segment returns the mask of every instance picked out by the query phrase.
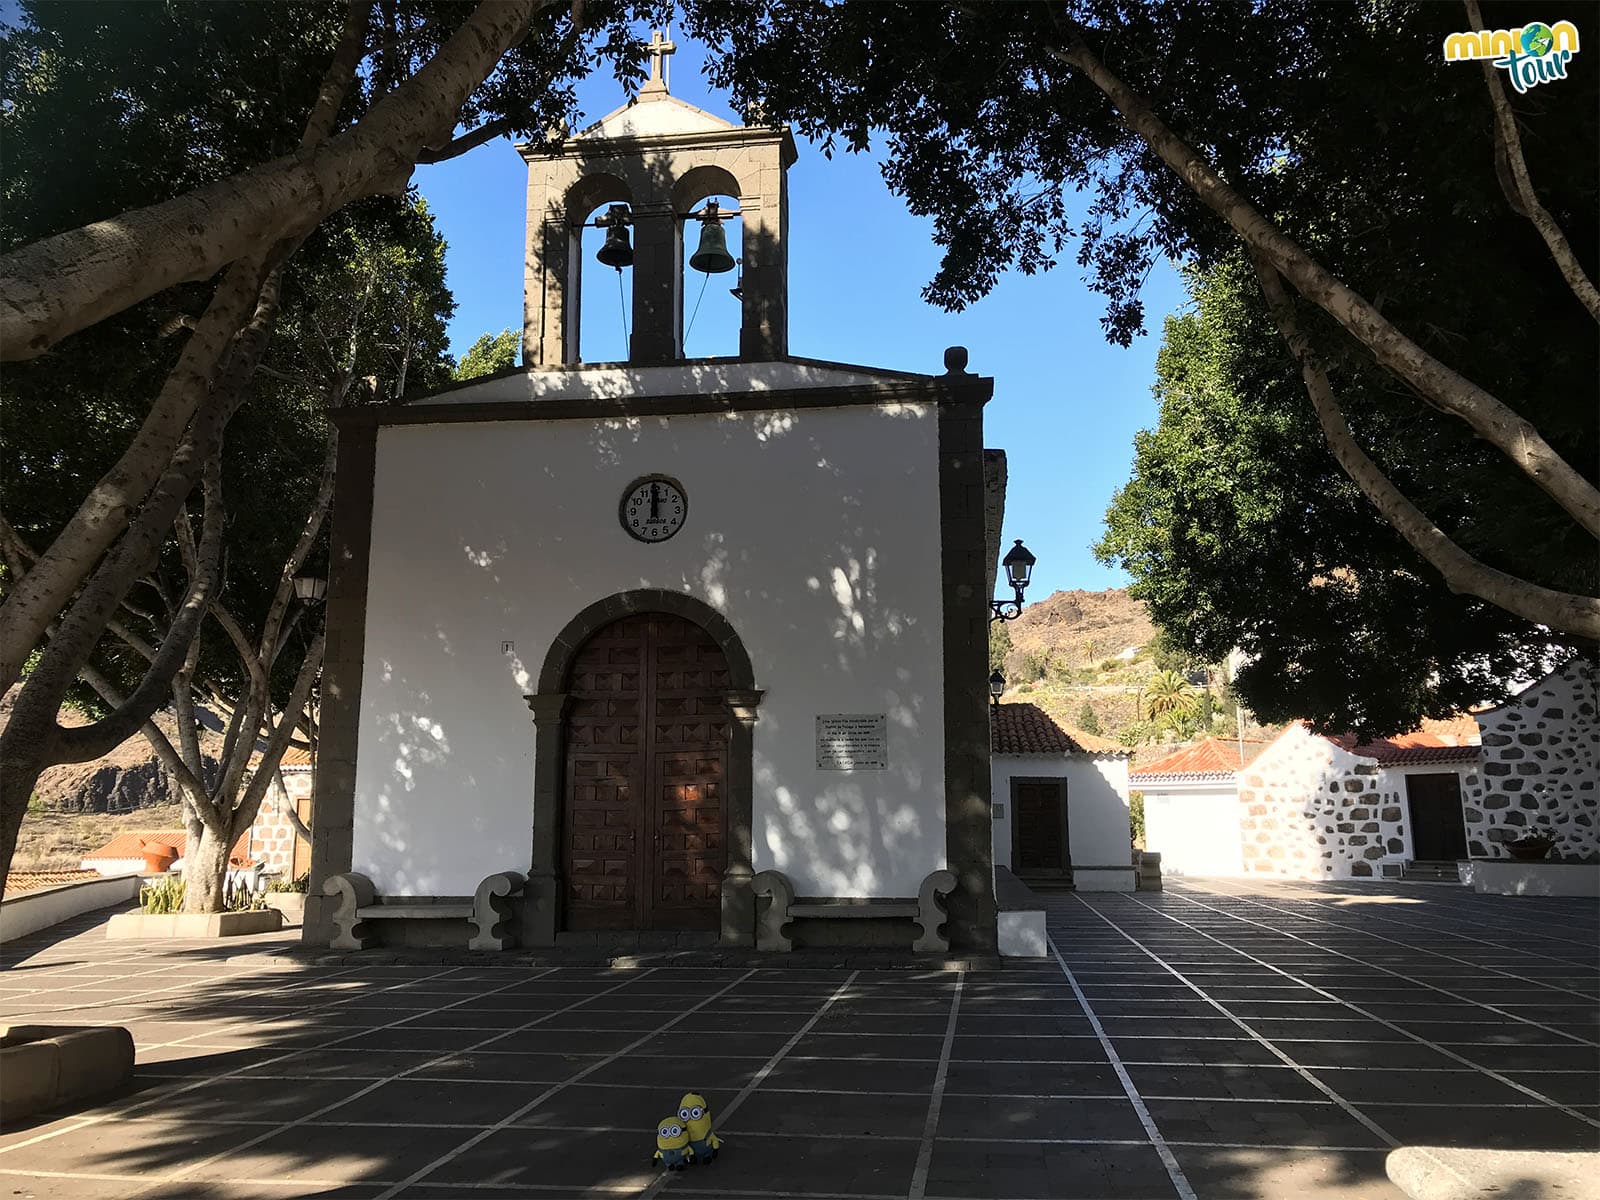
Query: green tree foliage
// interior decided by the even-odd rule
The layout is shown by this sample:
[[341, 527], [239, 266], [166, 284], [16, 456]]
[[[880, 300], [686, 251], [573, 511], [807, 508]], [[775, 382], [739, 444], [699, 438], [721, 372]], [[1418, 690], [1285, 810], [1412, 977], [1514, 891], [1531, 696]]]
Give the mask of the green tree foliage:
[[999, 621], [990, 621], [989, 626], [989, 664], [991, 673], [998, 671], [1004, 675], [1006, 660], [1012, 648], [1012, 641], [1007, 623]]
[[[1293, 366], [1280, 356], [1249, 268], [1237, 258], [1190, 279], [1194, 308], [1169, 319], [1157, 364], [1158, 427], [1137, 436], [1133, 477], [1114, 497], [1096, 553], [1133, 575], [1131, 594], [1145, 602], [1162, 632], [1158, 663], [1190, 656], [1218, 662], [1237, 646], [1249, 657], [1232, 685], [1251, 710], [1267, 723], [1307, 717], [1319, 728], [1394, 732], [1504, 694], [1508, 682], [1573, 644], [1474, 597], [1452, 593], [1376, 513], [1327, 452]], [[1346, 401], [1363, 418], [1364, 436], [1411, 492], [1457, 512], [1457, 536], [1488, 558], [1519, 529], [1529, 540], [1521, 556], [1539, 558], [1548, 577], [1582, 587], [1594, 556], [1574, 554], [1561, 521], [1549, 521], [1496, 460], [1444, 422], [1417, 420], [1395, 404], [1383, 374], [1348, 361]], [[1495, 300], [1471, 298], [1471, 265], [1447, 277], [1462, 307]], [[1557, 352], [1555, 364], [1581, 355]]]
[[1130, 833], [1133, 844], [1140, 849], [1145, 848], [1145, 817], [1144, 792], [1135, 790], [1130, 793]]
[[515, 367], [520, 349], [520, 337], [508, 328], [495, 336], [485, 332], [471, 345], [454, 370], [453, 377], [456, 381], [465, 381]]
[[1076, 722], [1079, 729], [1089, 734], [1098, 735], [1102, 734], [1103, 730], [1101, 723], [1097, 714], [1091, 703], [1086, 700], [1079, 711]]
[[[1334, 463], [1276, 325], [1263, 320], [1236, 231], [1115, 111], [1085, 71], [1062, 61], [1086, 44], [1258, 209], [1432, 359], [1480, 386], [1528, 420], [1565, 462], [1592, 482], [1600, 455], [1593, 382], [1600, 372], [1594, 327], [1508, 187], [1483, 71], [1441, 59], [1441, 38], [1465, 19], [1461, 11], [1422, 3], [1215, 5], [1194, 0], [1131, 7], [1108, 0], [937, 8], [911, 3], [832, 5], [815, 0], [696, 7], [690, 21], [725, 47], [711, 71], [744, 103], [837, 147], [865, 151], [880, 136], [885, 177], [914, 213], [929, 216], [945, 256], [924, 294], [955, 309], [987, 293], [1005, 270], [1044, 271], [1073, 256], [1087, 283], [1107, 296], [1106, 336], [1125, 345], [1144, 328], [1139, 285], [1160, 256], [1193, 264], [1198, 287], [1224, 288], [1244, 315], [1204, 343], [1192, 320], [1168, 331], [1168, 350], [1189, 361], [1182, 403], [1155, 436], [1174, 442], [1159, 480], [1146, 453], [1102, 550], [1127, 565], [1156, 618], [1187, 651], [1214, 662], [1237, 644], [1256, 656], [1238, 686], [1264, 720], [1304, 715], [1321, 726], [1395, 731], [1428, 714], [1503, 694], [1506, 680], [1536, 668], [1554, 637], [1447, 589], [1438, 570], [1388, 531]], [[1369, 346], [1304, 305], [1300, 320], [1327, 365], [1360, 445], [1437, 526], [1486, 566], [1581, 599], [1599, 591], [1592, 539], [1545, 492], [1462, 422], [1427, 407], [1411, 384], [1375, 364]], [[1597, 79], [1590, 71], [1513, 98], [1530, 177], [1590, 278], [1596, 274]], [[1518, 7], [1487, 5], [1485, 23], [1502, 28], [1527, 20]], [[1087, 212], [1067, 201], [1075, 188], [1088, 193]]]

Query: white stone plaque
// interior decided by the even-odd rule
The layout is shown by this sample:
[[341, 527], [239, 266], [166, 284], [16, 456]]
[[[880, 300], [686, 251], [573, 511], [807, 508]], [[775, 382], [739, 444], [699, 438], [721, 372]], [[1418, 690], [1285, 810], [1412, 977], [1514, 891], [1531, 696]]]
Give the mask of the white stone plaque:
[[888, 769], [886, 714], [830, 714], [816, 716], [816, 763], [818, 769], [852, 771]]

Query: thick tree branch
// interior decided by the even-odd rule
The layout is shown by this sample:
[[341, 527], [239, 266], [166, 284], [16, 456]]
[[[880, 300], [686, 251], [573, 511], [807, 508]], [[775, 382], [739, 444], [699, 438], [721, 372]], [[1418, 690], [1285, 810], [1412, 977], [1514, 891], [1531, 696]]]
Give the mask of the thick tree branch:
[[457, 157], [500, 136], [512, 133], [517, 124], [508, 116], [502, 116], [491, 120], [453, 139], [442, 147], [423, 149], [416, 157], [416, 162], [421, 165], [437, 164]]
[[[56, 762], [78, 762], [100, 757], [130, 737], [160, 706], [170, 691], [170, 681], [188, 657], [214, 588], [223, 532], [219, 450], [209, 457], [204, 468], [207, 503], [200, 548], [199, 571], [168, 629], [155, 658], [125, 704], [104, 719], [87, 726], [59, 730], [56, 737]], [[75, 616], [74, 612], [63, 625], [64, 633]], [[93, 586], [85, 590], [85, 598], [92, 596]], [[113, 566], [116, 555], [106, 565]]]
[[[202, 809], [210, 807], [210, 801], [203, 784], [154, 720], [145, 720], [140, 727], [141, 732], [163, 766], [182, 787], [186, 801]], [[127, 699], [110, 680], [91, 666], [86, 665], [79, 675], [110, 707], [121, 708], [127, 704]]]
[[[1596, 320], [1600, 322], [1600, 292], [1584, 271], [1560, 227], [1539, 200], [1531, 181], [1516, 122], [1498, 70], [1487, 59], [1479, 61], [1493, 108], [1497, 167], [1505, 168], [1496, 172], [1512, 208], [1531, 222], [1545, 242], [1558, 268], [1576, 297]], [[1472, 30], [1487, 29], [1477, 0], [1464, 0]]]
[[283, 714], [271, 732], [256, 768], [236, 808], [233, 826], [235, 830], [242, 830], [253, 822], [270, 781], [275, 775], [300, 714], [305, 709], [322, 663], [326, 633], [319, 631], [300, 668]]
[[1478, 596], [1505, 610], [1553, 629], [1593, 639], [1600, 638], [1600, 599], [1550, 589], [1492, 568], [1465, 552], [1396, 487], [1354, 439], [1338, 405], [1329, 380], [1308, 340], [1298, 326], [1291, 301], [1276, 269], [1262, 252], [1252, 256], [1267, 305], [1283, 339], [1300, 365], [1305, 386], [1334, 457], [1378, 511], [1418, 554], [1439, 571], [1450, 591]]
[[[416, 162], [421, 165], [435, 164], [455, 158], [500, 136], [512, 134], [520, 122], [506, 115], [491, 120], [437, 147], [425, 147], [416, 155]], [[576, 47], [584, 29], [584, 0], [572, 0], [570, 27], [557, 60], [561, 61], [568, 57]], [[547, 88], [553, 79], [553, 72], [549, 72], [540, 80], [539, 88]], [[524, 122], [531, 113], [525, 113], [521, 115]]]
[[1372, 353], [1378, 362], [1411, 385], [1429, 404], [1466, 422], [1478, 435], [1501, 451], [1589, 532], [1600, 537], [1600, 491], [1552, 448], [1530, 421], [1429, 354], [1380, 315], [1376, 307], [1331, 274], [1219, 176], [1203, 158], [1172, 131], [1131, 88], [1092, 53], [1080, 29], [1068, 26], [1068, 46], [1049, 51], [1055, 58], [1077, 68], [1110, 99], [1127, 124], [1242, 239], [1253, 254], [1261, 254], [1305, 297], [1327, 313]]
[[355, 126], [314, 146], [161, 203], [40, 240], [0, 258], [0, 360], [33, 358], [64, 337], [178, 283], [209, 278], [226, 265], [286, 239], [299, 237], [354, 199], [402, 189], [427, 138], [452, 118], [508, 49], [526, 35], [533, 15], [554, 0], [484, 0], [426, 65], [382, 100]]

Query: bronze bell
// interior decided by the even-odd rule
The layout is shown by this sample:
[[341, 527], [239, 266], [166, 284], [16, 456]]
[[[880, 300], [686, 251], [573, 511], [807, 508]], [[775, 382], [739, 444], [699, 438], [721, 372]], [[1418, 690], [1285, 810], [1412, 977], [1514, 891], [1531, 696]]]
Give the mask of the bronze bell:
[[605, 242], [596, 253], [597, 260], [604, 265], [620, 269], [634, 265], [634, 254], [628, 234], [629, 211], [626, 205], [616, 204], [609, 206], [606, 216], [595, 223], [606, 228]]
[[708, 202], [701, 215], [702, 226], [699, 245], [689, 262], [690, 268], [708, 274], [724, 273], [735, 269], [735, 261], [727, 249], [725, 232], [722, 226], [716, 201]]

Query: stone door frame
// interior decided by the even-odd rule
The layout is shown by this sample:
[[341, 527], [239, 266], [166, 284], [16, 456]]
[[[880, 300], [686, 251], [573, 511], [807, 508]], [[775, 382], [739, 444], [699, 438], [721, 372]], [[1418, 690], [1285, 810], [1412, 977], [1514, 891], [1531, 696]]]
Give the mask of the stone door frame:
[[755, 904], [752, 888], [753, 764], [753, 732], [763, 692], [756, 687], [750, 658], [733, 626], [711, 606], [684, 593], [648, 588], [617, 593], [586, 607], [564, 627], [551, 644], [538, 677], [537, 692], [526, 696], [535, 727], [535, 753], [531, 869], [523, 900], [520, 935], [523, 946], [552, 946], [561, 927], [565, 887], [561, 872], [561, 824], [564, 807], [566, 720], [570, 705], [569, 681], [577, 652], [593, 633], [625, 617], [657, 612], [683, 618], [701, 627], [723, 651], [732, 685], [727, 693], [731, 720], [726, 803], [727, 819], [727, 860], [721, 886], [720, 942], [730, 946], [754, 946]]

